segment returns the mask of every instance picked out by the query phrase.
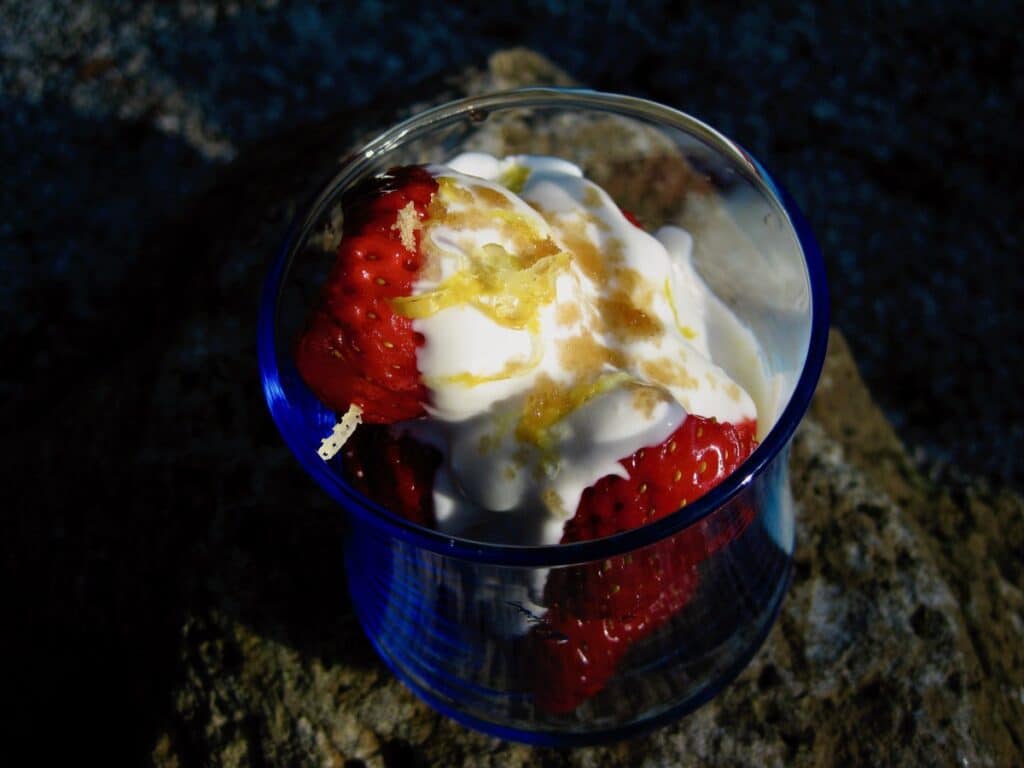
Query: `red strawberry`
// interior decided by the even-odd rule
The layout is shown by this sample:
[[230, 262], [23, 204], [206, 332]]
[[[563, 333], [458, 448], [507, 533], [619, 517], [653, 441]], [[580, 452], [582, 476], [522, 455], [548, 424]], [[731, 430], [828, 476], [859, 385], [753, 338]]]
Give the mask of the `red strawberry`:
[[[740, 533], [752, 516], [749, 512], [732, 530], [712, 532], [707, 523], [689, 529], [639, 553], [614, 558], [598, 563], [553, 570], [544, 589], [549, 607], [541, 629], [531, 633], [531, 655], [536, 665], [536, 701], [541, 708], [554, 713], [568, 712], [604, 688], [629, 646], [659, 628], [688, 602], [697, 587], [697, 564]], [[641, 450], [622, 461], [630, 477], [607, 476], [585, 491], [574, 517], [566, 525], [562, 543], [612, 535], [663, 517], [702, 495], [732, 472], [755, 448], [755, 423], [729, 424], [691, 415], [663, 444]]]
[[394, 312], [389, 299], [410, 294], [413, 281], [422, 264], [418, 228], [412, 231], [415, 247], [407, 248], [398, 225], [400, 213], [411, 203], [417, 219], [423, 221], [438, 183], [421, 167], [400, 167], [357, 187], [343, 200], [344, 232], [335, 264], [322, 293], [322, 301], [296, 345], [296, 365], [304, 380], [322, 402], [341, 413], [354, 404], [362, 408], [364, 422], [389, 423], [422, 415], [426, 392], [416, 365], [416, 349], [424, 339], [412, 329], [412, 321]]
[[395, 513], [425, 527], [433, 527], [435, 523], [432, 492], [434, 476], [442, 458], [439, 451], [406, 435], [394, 436], [386, 426], [364, 424], [357, 429], [343, 449], [344, 470], [348, 479], [356, 489]]
[[540, 708], [550, 713], [568, 713], [605, 687], [625, 653], [632, 645], [658, 628], [685, 606], [695, 592], [698, 584], [697, 561], [692, 557], [690, 536], [684, 533], [645, 550], [642, 554], [612, 558], [598, 565], [575, 567], [552, 571], [548, 578], [545, 594], [564, 596], [562, 601], [552, 602], [539, 629], [534, 629], [528, 639], [535, 677], [535, 701]]
[[640, 229], [644, 229], [642, 224], [636, 215], [630, 211], [625, 209], [620, 209], [625, 218], [632, 224], [636, 227]]
[[737, 425], [692, 415], [686, 418], [678, 429], [660, 445], [641, 449], [621, 462], [629, 474], [628, 478], [611, 475], [603, 478], [584, 492], [574, 517], [566, 524], [562, 543], [600, 538], [635, 528], [664, 516], [697, 499], [728, 476], [755, 448], [756, 422], [748, 421]]

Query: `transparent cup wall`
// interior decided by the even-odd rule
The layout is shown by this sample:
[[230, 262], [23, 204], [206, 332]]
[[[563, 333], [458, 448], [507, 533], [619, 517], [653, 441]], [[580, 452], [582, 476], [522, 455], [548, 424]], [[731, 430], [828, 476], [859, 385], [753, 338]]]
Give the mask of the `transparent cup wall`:
[[[346, 542], [346, 564], [351, 594], [365, 630], [379, 652], [399, 676], [437, 708], [465, 722], [501, 736], [552, 744], [588, 743], [594, 735], [626, 734], [640, 724], [681, 713], [706, 700], [743, 668], [770, 628], [787, 584], [792, 546], [792, 506], [787, 493], [786, 456], [780, 454], [743, 494], [702, 521], [658, 542], [609, 558], [553, 568], [488, 565], [439, 554], [388, 535], [370, 525], [355, 525]], [[573, 602], [572, 585], [617, 558], [673, 563], [664, 590], [678, 589], [683, 606], [668, 621], [629, 649], [601, 690], [570, 712], [550, 711], [534, 694], [554, 682], [544, 659], [559, 658], [566, 636], [545, 621], [546, 609], [555, 603]], [[680, 551], [692, 555], [681, 562]]]
[[[737, 369], [727, 344], [714, 351], [724, 368], [749, 389], [758, 403], [761, 440], [784, 413], [805, 365], [812, 331], [811, 284], [800, 245], [775, 189], [757, 165], [734, 146], [701, 125], [673, 127], [657, 113], [611, 114], [624, 105], [590, 96], [586, 104], [570, 104], [561, 96], [553, 106], [497, 105], [435, 117], [395, 135], [354, 158], [294, 235], [290, 257], [283, 263], [274, 341], [279, 380], [267, 385], [271, 409], [300, 460], [352, 513], [344, 550], [350, 593], [368, 636], [395, 673], [433, 705], [457, 719], [498, 735], [541, 743], [570, 744], [617, 736], [680, 714], [702, 703], [742, 669], [763, 639], [779, 607], [787, 583], [794, 539], [793, 514], [787, 471], [788, 439], [726, 504], [674, 534], [586, 562], [550, 567], [494, 564], [503, 559], [488, 547], [473, 557], [471, 547], [453, 556], [412, 536], [398, 537], [382, 515], [341, 487], [337, 465], [318, 467], [315, 451], [337, 417], [318, 404], [299, 379], [291, 359], [291, 348], [329, 270], [340, 229], [338, 201], [343, 191], [362, 178], [403, 163], [442, 162], [464, 150], [555, 155], [576, 163], [651, 231], [664, 224], [680, 224], [693, 235], [695, 266], [712, 289], [756, 336], [764, 356], [761, 384]], [[680, 593], [669, 619], [631, 645], [599, 692], [568, 711], [554, 711], [534, 694], [551, 680], [541, 679], [547, 654], [557, 655], [564, 639], [547, 624], [551, 605], [573, 601], [573, 584], [611, 557], [651, 558], [671, 563], [666, 589]], [[788, 436], [803, 413], [786, 412]]]

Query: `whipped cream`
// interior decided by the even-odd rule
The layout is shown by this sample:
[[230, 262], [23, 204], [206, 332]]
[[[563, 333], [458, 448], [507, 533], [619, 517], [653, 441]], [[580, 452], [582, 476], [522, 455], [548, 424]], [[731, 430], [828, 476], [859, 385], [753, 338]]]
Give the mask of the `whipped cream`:
[[440, 183], [426, 220], [403, 223], [418, 228], [425, 261], [411, 296], [393, 302], [425, 339], [417, 354], [418, 367], [430, 392], [429, 417], [399, 425], [447, 456], [433, 484], [437, 528], [463, 538], [526, 545], [557, 543], [584, 490], [605, 475], [627, 475], [619, 461], [643, 447], [662, 443], [690, 413], [735, 423], [759, 417], [755, 400], [765, 396], [763, 364], [754, 336], [707, 287], [691, 264], [692, 238], [683, 228], [664, 227], [652, 236], [631, 223], [611, 198], [571, 163], [551, 157], [517, 156], [501, 159], [470, 152], [429, 170]]

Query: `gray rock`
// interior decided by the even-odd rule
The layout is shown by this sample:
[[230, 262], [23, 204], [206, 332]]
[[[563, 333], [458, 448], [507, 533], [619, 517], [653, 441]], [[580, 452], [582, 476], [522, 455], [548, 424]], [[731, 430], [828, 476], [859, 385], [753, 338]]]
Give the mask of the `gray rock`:
[[[369, 766], [402, 765], [405, 756], [427, 766], [557, 765], [590, 766], [693, 764], [744, 765], [1009, 765], [1020, 761], [1024, 631], [1020, 567], [1008, 554], [1019, 550], [1024, 506], [1017, 496], [967, 491], [965, 506], [917, 475], [857, 377], [844, 340], [833, 333], [824, 377], [813, 408], [795, 439], [792, 462], [794, 491], [800, 507], [795, 578], [776, 627], [747, 670], [713, 702], [677, 723], [623, 744], [559, 752], [506, 743], [471, 732], [430, 711], [369, 654], [346, 607], [324, 629], [324, 642], [341, 650], [332, 658], [305, 654], [217, 609], [190, 618], [183, 632], [181, 651], [187, 678], [176, 692], [174, 723], [153, 751], [158, 766], [185, 764], [182, 755], [197, 755], [216, 765], [348, 765], [359, 759]], [[957, 511], [970, 521], [967, 531], [942, 531], [942, 522], [922, 527], [919, 517], [938, 507], [950, 519]]]
[[[259, 410], [257, 382], [236, 377], [248, 354], [245, 320], [261, 269], [252, 252], [265, 252], [295, 207], [302, 169], [323, 167], [356, 137], [328, 124], [302, 137], [315, 150], [272, 190], [245, 188], [289, 167], [279, 148], [250, 159], [235, 191], [243, 197], [205, 255], [207, 285], [197, 284], [188, 319], [169, 332], [169, 350], [152, 371], [159, 401], [176, 404], [140, 429], [141, 450], [161, 457], [149, 467], [161, 490], [189, 498], [218, 493], [208, 516], [192, 516], [192, 551], [180, 572], [187, 587], [171, 710], [151, 752], [155, 765], [466, 766], [594, 766], [710, 763], [724, 765], [1011, 765], [1024, 761], [1024, 574], [1019, 557], [1024, 547], [1024, 501], [1009, 493], [921, 477], [864, 387], [843, 338], [834, 332], [824, 374], [810, 414], [796, 436], [792, 455], [793, 487], [799, 510], [795, 576], [779, 620], [750, 666], [716, 699], [688, 717], [647, 736], [610, 746], [564, 751], [536, 749], [483, 737], [437, 715], [402, 686], [373, 654], [344, 595], [339, 554], [342, 525], [321, 493], [302, 476]], [[523, 51], [498, 54], [486, 72], [473, 72], [443, 90], [444, 97], [525, 81], [566, 82], [565, 76], [535, 55]], [[159, 467], [195, 467], [195, 488], [159, 479]], [[183, 446], [177, 458], [156, 447], [170, 435]], [[98, 384], [90, 396], [99, 408], [115, 396]], [[202, 424], [209, 434], [192, 434]]]

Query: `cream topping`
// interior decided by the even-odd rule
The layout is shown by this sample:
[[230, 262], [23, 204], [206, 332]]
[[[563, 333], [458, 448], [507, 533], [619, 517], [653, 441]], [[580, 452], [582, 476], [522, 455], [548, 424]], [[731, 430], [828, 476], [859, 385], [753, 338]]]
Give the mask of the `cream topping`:
[[394, 301], [397, 311], [413, 319], [415, 329], [425, 337], [416, 362], [430, 391], [429, 417], [402, 426], [439, 447], [447, 458], [434, 485], [435, 509], [439, 529], [461, 537], [515, 544], [556, 544], [584, 489], [605, 475], [626, 473], [619, 460], [646, 446], [663, 442], [689, 413], [734, 422], [757, 418], [757, 409], [749, 393], [713, 361], [711, 344], [732, 346], [730, 370], [742, 370], [745, 380], [758, 387], [759, 357], [753, 336], [709, 290], [691, 265], [692, 239], [684, 230], [668, 226], [653, 236], [632, 225], [603, 189], [584, 178], [578, 167], [557, 158], [518, 156], [502, 159], [476, 153], [457, 156], [446, 166], [430, 166], [440, 185], [420, 234], [426, 261], [411, 297]]

